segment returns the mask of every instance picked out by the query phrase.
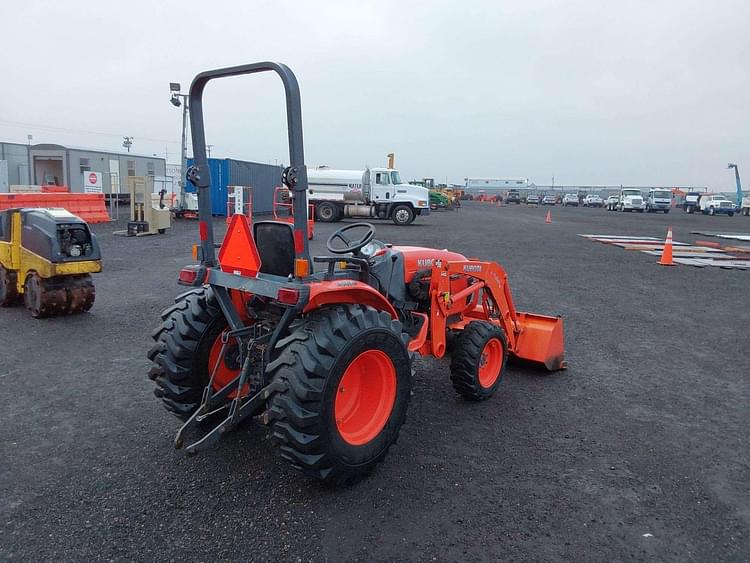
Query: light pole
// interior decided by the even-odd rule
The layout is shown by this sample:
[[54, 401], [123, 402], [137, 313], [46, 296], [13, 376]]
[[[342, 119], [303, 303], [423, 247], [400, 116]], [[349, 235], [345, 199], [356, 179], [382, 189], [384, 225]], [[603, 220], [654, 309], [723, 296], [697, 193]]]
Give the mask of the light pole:
[[179, 205], [180, 209], [184, 209], [185, 195], [186, 161], [186, 153], [187, 149], [186, 144], [187, 113], [188, 113], [188, 95], [180, 93], [181, 87], [179, 83], [170, 83], [170, 89], [171, 95], [170, 102], [176, 107], [183, 106], [182, 117], [181, 152], [180, 175], [179, 183], [180, 189], [180, 198]]
[[31, 144], [33, 139], [33, 135], [27, 133], [28, 149], [27, 147], [28, 167], [28, 180], [29, 184], [33, 184], [34, 182], [33, 178], [33, 174], [31, 150]]
[[129, 136], [125, 136], [123, 141], [122, 146], [127, 149], [128, 154], [130, 151], [131, 145], [132, 147], [133, 138], [132, 136], [128, 137]]
[[207, 144], [206, 146], [207, 150], [207, 155], [210, 160], [211, 157], [211, 148], [215, 145], [211, 144]]

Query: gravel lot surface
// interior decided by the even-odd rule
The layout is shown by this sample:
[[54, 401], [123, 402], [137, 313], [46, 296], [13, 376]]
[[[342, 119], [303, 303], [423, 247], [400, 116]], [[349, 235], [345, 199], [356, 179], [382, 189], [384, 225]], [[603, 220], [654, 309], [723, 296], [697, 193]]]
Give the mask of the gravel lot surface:
[[[0, 310], [0, 560], [264, 560], [281, 561], [358, 560], [475, 561], [498, 560], [747, 560], [750, 556], [750, 448], [749, 271], [657, 266], [653, 257], [587, 241], [576, 233], [664, 236], [670, 223], [676, 240], [692, 242], [694, 229], [750, 232], [748, 218], [610, 213], [602, 209], [552, 208], [553, 224], [543, 223], [547, 208], [502, 207], [469, 202], [458, 212], [435, 213], [406, 228], [378, 222], [378, 239], [396, 243], [443, 247], [500, 262], [506, 268], [518, 309], [564, 316], [569, 370], [549, 375], [512, 365], [496, 397], [479, 405], [459, 399], [450, 385], [446, 360], [418, 360], [409, 414], [397, 445], [367, 481], [341, 491], [310, 482], [279, 459], [260, 424], [248, 424], [204, 454], [190, 458], [171, 448], [178, 422], [154, 399], [145, 354], [160, 313], [182, 289], [175, 282], [178, 269], [190, 261], [190, 245], [198, 236], [195, 222], [179, 222], [166, 235], [131, 239], [111, 236], [120, 225], [95, 226], [105, 258], [105, 272], [95, 277], [97, 301], [90, 315], [34, 321], [23, 308]], [[313, 252], [320, 254], [334, 226], [317, 224]]]

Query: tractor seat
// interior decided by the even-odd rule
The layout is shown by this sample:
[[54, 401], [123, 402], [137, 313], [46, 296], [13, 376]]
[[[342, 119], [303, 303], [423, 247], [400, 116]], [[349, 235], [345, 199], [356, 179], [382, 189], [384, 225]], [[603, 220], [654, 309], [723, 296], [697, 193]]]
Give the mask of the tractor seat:
[[260, 221], [253, 224], [253, 233], [261, 263], [260, 272], [273, 275], [287, 277], [294, 272], [295, 249], [292, 224], [274, 221]]
[[379, 255], [370, 265], [369, 272], [374, 287], [391, 301], [403, 303], [407, 300], [407, 296], [405, 278], [405, 266], [403, 254], [397, 251], [386, 249], [384, 253]]

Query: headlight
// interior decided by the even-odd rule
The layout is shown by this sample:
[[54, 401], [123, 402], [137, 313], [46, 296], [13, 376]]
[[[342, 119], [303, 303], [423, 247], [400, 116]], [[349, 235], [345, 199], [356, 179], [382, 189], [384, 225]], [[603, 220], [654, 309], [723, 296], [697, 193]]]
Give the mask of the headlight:
[[428, 204], [428, 202], [424, 200], [418, 200], [418, 207], [426, 207]]

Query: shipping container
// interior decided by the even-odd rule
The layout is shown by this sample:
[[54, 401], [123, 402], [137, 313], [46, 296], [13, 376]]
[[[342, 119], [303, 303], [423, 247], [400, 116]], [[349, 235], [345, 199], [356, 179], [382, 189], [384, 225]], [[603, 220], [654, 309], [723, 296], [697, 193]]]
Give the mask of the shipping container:
[[[274, 189], [281, 185], [281, 175], [283, 168], [279, 166], [229, 159], [209, 158], [208, 162], [211, 179], [211, 192], [212, 214], [226, 216], [227, 204], [228, 186], [246, 186], [252, 188], [253, 208], [253, 214], [271, 213], [273, 200]], [[195, 188], [192, 183], [187, 182], [186, 191], [195, 193]], [[194, 163], [191, 157], [188, 161], [188, 167]]]

